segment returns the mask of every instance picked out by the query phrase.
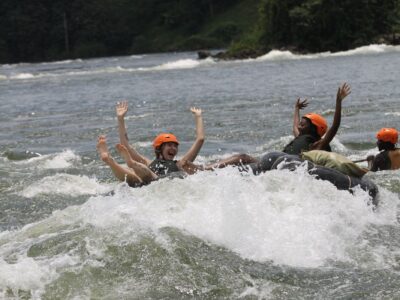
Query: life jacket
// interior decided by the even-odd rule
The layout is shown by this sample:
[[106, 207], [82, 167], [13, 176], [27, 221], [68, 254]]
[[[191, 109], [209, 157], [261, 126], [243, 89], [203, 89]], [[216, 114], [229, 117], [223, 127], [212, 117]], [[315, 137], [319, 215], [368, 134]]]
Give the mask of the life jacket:
[[389, 151], [391, 150], [386, 150], [382, 152], [381, 152], [377, 155], [376, 155], [372, 166], [371, 171], [376, 172], [374, 171], [385, 170], [391, 170], [391, 160], [389, 156]]
[[149, 167], [156, 175], [161, 176], [169, 174], [175, 172], [179, 172], [180, 170], [176, 164], [178, 162], [175, 160], [171, 160], [155, 159], [150, 163]]
[[[293, 155], [300, 155], [302, 152], [311, 150], [310, 148], [314, 143], [318, 141], [318, 140], [315, 136], [308, 134], [304, 134], [298, 136], [294, 139], [287, 145], [285, 147], [283, 151], [285, 153]], [[330, 152], [331, 152], [331, 148], [328, 144], [323, 150]]]

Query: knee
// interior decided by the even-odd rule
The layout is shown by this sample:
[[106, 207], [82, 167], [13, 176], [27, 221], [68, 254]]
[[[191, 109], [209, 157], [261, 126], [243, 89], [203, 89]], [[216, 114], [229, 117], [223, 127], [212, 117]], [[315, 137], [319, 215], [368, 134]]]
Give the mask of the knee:
[[237, 153], [236, 158], [238, 162], [246, 164], [247, 163], [251, 163], [255, 161], [255, 159], [249, 155], [245, 154], [238, 154]]

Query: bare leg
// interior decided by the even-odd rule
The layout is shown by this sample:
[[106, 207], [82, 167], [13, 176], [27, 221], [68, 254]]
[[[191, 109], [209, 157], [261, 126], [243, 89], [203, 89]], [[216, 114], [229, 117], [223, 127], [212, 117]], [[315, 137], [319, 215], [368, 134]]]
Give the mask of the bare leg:
[[124, 159], [128, 166], [128, 167], [132, 168], [135, 172], [143, 181], [147, 183], [154, 180], [158, 178], [158, 176], [145, 165], [132, 159], [127, 148], [123, 145], [122, 144], [118, 144], [117, 143], [116, 148], [119, 153]]
[[121, 156], [125, 161], [128, 166], [128, 167], [132, 168], [132, 165], [133, 167], [135, 161], [132, 158], [127, 148], [122, 144], [116, 144], [115, 148], [119, 153]]
[[237, 154], [232, 156], [225, 159], [223, 159], [213, 164], [205, 166], [205, 170], [211, 170], [217, 168], [223, 168], [229, 165], [233, 165], [248, 164], [257, 162], [259, 161], [255, 158], [246, 154]]
[[125, 181], [125, 178], [129, 184], [142, 183], [143, 183], [143, 179], [142, 181], [138, 175], [132, 170], [123, 167], [117, 163], [115, 161], [111, 156], [108, 151], [106, 140], [105, 136], [99, 136], [97, 146], [97, 150], [102, 160], [109, 166], [116, 177], [121, 181]]

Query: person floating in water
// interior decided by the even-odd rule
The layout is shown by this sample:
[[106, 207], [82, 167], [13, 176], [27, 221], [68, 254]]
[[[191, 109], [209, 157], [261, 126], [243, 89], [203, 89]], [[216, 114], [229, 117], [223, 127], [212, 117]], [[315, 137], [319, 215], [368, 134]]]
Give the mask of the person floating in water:
[[117, 104], [116, 109], [119, 130], [120, 144], [116, 144], [116, 149], [124, 159], [129, 168], [124, 167], [115, 162], [109, 153], [104, 136], [99, 137], [97, 148], [102, 160], [110, 167], [117, 178], [122, 181], [126, 179], [128, 184], [132, 186], [136, 186], [150, 183], [152, 181], [169, 174], [182, 171], [188, 174], [194, 174], [193, 162], [197, 156], [204, 142], [205, 137], [201, 109], [192, 107], [191, 111], [195, 117], [196, 121], [196, 140], [184, 156], [179, 160], [173, 160], [178, 153], [179, 142], [176, 136], [170, 133], [161, 133], [153, 140], [153, 146], [156, 158], [151, 160], [140, 154], [129, 143], [125, 125], [124, 118], [128, 110], [128, 103], [125, 101]]
[[400, 148], [395, 148], [398, 141], [398, 131], [394, 128], [382, 128], [376, 133], [378, 151], [382, 151], [375, 156], [372, 155], [367, 157], [367, 159], [370, 170], [374, 172], [382, 170], [393, 170], [400, 169]]
[[314, 150], [320, 150], [331, 151], [331, 148], [329, 144], [333, 139], [337, 132], [341, 122], [341, 117], [342, 101], [351, 93], [350, 86], [345, 82], [337, 91], [335, 112], [332, 125], [328, 130], [327, 122], [321, 115], [314, 113], [309, 113], [305, 115], [300, 119], [299, 111], [308, 105], [307, 98], [303, 101], [297, 99], [295, 107], [293, 122], [293, 134], [295, 138], [284, 148], [283, 153], [298, 155], [305, 151]]
[[[332, 140], [337, 132], [341, 122], [341, 114], [342, 102], [351, 92], [350, 87], [346, 82], [337, 90], [335, 113], [333, 123], [330, 129], [328, 130], [327, 122], [321, 115], [313, 113], [309, 113], [305, 115], [300, 119], [299, 111], [308, 105], [307, 99], [303, 100], [297, 99], [295, 106], [295, 109], [293, 121], [293, 133], [295, 138], [282, 151], [288, 154], [300, 155], [302, 152], [312, 150], [321, 150], [332, 151], [329, 144]], [[222, 168], [228, 165], [234, 165], [258, 163], [259, 159], [246, 154], [237, 154], [205, 167], [207, 169], [218, 168]]]

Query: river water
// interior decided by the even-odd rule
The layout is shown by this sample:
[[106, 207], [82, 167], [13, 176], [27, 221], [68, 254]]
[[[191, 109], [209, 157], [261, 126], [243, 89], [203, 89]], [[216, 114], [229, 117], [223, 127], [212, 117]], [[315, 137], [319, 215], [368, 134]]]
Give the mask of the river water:
[[353, 194], [337, 190], [330, 182], [319, 181], [301, 171], [272, 171], [259, 176], [243, 175], [232, 167], [211, 172], [201, 172], [185, 179], [161, 180], [142, 188], [133, 189], [117, 181], [99, 158], [95, 150], [97, 135], [106, 134], [112, 155], [122, 162], [113, 147], [118, 141], [115, 102], [125, 99], [129, 102], [129, 111], [126, 119], [130, 141], [144, 156], [152, 157], [151, 141], [160, 131], [174, 132], [180, 140], [180, 155], [190, 148], [195, 136], [194, 119], [189, 110], [191, 106], [202, 107], [207, 139], [196, 162], [207, 163], [232, 154], [244, 152], [255, 155], [281, 149], [290, 141], [294, 102], [299, 97], [308, 98], [310, 103], [305, 112], [321, 112], [332, 123], [337, 88], [344, 82], [351, 84], [352, 92], [343, 102], [342, 126], [332, 144], [333, 150], [356, 160], [377, 153], [374, 134], [382, 127], [400, 127], [400, 46], [371, 45], [350, 51], [335, 54], [295, 55], [289, 52], [274, 51], [258, 59], [228, 62], [208, 60], [198, 61], [195, 53], [173, 53], [0, 66], [0, 298], [41, 299], [385, 299], [400, 298], [400, 231], [399, 220], [400, 171], [386, 171], [368, 175], [380, 188], [380, 207], [374, 211], [367, 193], [357, 188]]

